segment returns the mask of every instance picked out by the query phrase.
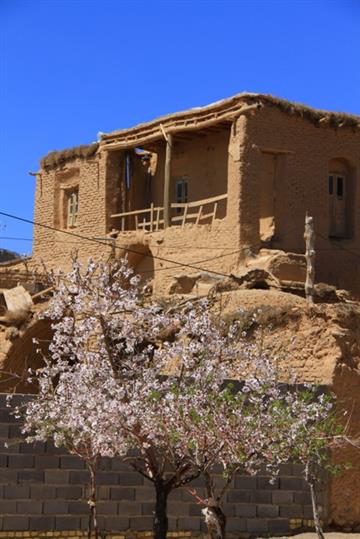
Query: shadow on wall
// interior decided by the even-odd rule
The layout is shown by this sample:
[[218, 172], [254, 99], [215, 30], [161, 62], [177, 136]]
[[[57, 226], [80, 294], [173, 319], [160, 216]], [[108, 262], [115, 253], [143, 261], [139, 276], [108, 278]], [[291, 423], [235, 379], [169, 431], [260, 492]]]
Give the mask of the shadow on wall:
[[148, 246], [141, 243], [133, 244], [129, 244], [124, 251], [121, 256], [126, 256], [128, 260], [129, 264], [133, 269], [141, 278], [140, 284], [143, 286], [154, 278], [154, 260], [151, 251]]

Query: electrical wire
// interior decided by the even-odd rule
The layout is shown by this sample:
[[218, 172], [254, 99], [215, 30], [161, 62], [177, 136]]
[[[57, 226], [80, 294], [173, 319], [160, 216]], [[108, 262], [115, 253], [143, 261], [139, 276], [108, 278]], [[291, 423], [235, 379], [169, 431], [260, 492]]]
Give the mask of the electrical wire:
[[[224, 277], [229, 277], [230, 275], [224, 273], [195, 266], [193, 264], [183, 263], [163, 257], [158, 256], [151, 253], [143, 252], [123, 246], [109, 243], [109, 241], [104, 241], [94, 238], [90, 238], [77, 233], [66, 230], [61, 230], [43, 223], [39, 223], [35, 221], [4, 212], [0, 210], [0, 215], [36, 226], [68, 235], [76, 238], [116, 249], [127, 251], [127, 252], [155, 259], [168, 263], [175, 265], [173, 266], [187, 267], [191, 269], [195, 269], [198, 271], [203, 271]], [[241, 252], [243, 248], [238, 251]]]

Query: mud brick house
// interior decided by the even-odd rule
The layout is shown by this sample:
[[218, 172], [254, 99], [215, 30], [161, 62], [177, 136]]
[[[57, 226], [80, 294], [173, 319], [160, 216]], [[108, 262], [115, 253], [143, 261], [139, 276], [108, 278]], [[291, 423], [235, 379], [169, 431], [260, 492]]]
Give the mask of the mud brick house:
[[[8, 262], [0, 271], [0, 288], [11, 288], [21, 281], [31, 294], [34, 303], [30, 318], [14, 329], [0, 324], [0, 365], [7, 371], [22, 373], [25, 366], [39, 367], [36, 347], [46, 347], [52, 333], [49, 325], [35, 317], [41, 274], [34, 273], [41, 259], [50, 267], [67, 269], [74, 247], [81, 259], [127, 255], [137, 273], [153, 280], [154, 293], [190, 292], [199, 272], [240, 275], [245, 268], [263, 267], [281, 282], [304, 280], [304, 223], [306, 210], [314, 218], [316, 233], [316, 280], [350, 290], [356, 296], [360, 296], [360, 190], [358, 185], [360, 166], [360, 117], [317, 110], [264, 95], [244, 93], [208, 106], [166, 116], [125, 130], [101, 135], [98, 143], [50, 153], [42, 161], [36, 177], [35, 221], [47, 227], [35, 226], [33, 254], [31, 260]], [[274, 330], [263, 342], [273, 353], [285, 355], [299, 374], [299, 380], [326, 385], [335, 393], [342, 409], [349, 411], [349, 434], [358, 434], [360, 421], [360, 308], [358, 302], [324, 302], [309, 306], [304, 298], [278, 290], [241, 290], [232, 290], [227, 297], [229, 313], [242, 307], [246, 311], [260, 306]], [[87, 474], [81, 462], [50, 443], [33, 445], [3, 443], [19, 435], [19, 424], [5, 405], [5, 394], [0, 394], [0, 537], [80, 537], [87, 524], [86, 488]], [[264, 476], [235, 478], [225, 503], [230, 538], [281, 535], [312, 527], [312, 514], [309, 493], [298, 465], [287, 464], [274, 486]], [[152, 525], [153, 493], [148, 484], [118, 459], [103, 460], [99, 474], [99, 511], [101, 528], [117, 539], [148, 537]], [[351, 447], [334, 452], [334, 462], [352, 461], [353, 468], [334, 478], [327, 478], [321, 497], [324, 524], [360, 531], [360, 451]], [[187, 490], [174, 491], [169, 503], [170, 537], [185, 537], [202, 534], [200, 508], [193, 504]], [[0, 392], [7, 392], [6, 380], [0, 378]], [[17, 403], [29, 397], [16, 395]], [[40, 342], [35, 348], [33, 338]]]
[[[35, 227], [33, 260], [43, 259], [51, 265], [63, 265], [75, 244], [81, 257], [98, 256], [102, 250], [109, 253], [115, 244], [117, 257], [131, 249], [128, 256], [137, 271], [154, 278], [154, 292], [166, 293], [175, 276], [185, 271], [178, 265], [165, 272], [159, 271], [172, 265], [148, 255], [153, 255], [195, 266], [227, 273], [254, 261], [267, 250], [279, 250], [293, 254], [269, 268], [279, 277], [288, 280], [303, 280], [303, 267], [299, 255], [304, 252], [304, 219], [306, 210], [313, 216], [317, 235], [317, 279], [360, 294], [359, 266], [360, 262], [360, 190], [358, 185], [360, 129], [360, 117], [317, 110], [265, 95], [244, 93], [207, 106], [169, 115], [131, 128], [101, 135], [99, 143], [48, 154], [42, 161], [36, 184], [35, 221], [51, 225], [59, 231]], [[108, 238], [109, 247], [69, 238], [63, 230], [94, 238]]]

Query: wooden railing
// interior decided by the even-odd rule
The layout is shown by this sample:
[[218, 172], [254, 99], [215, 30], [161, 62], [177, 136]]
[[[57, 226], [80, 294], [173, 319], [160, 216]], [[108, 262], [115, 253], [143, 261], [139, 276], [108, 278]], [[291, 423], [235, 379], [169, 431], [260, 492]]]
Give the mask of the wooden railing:
[[120, 213], [111, 215], [112, 218], [120, 218], [120, 231], [143, 229], [151, 232], [156, 231], [163, 227], [164, 222], [163, 213], [164, 207], [155, 207], [152, 203], [150, 208], [146, 209]]
[[[171, 203], [171, 210], [181, 210], [182, 214], [171, 216], [171, 225], [178, 225], [183, 228], [185, 224], [191, 222], [197, 225], [202, 223], [207, 220], [209, 224], [212, 224], [217, 215], [219, 202], [227, 199], [227, 194], [217, 196], [188, 203]], [[120, 219], [120, 231], [141, 229], [151, 232], [161, 230], [164, 226], [164, 207], [155, 207], [152, 203], [150, 208], [115, 214], [110, 216], [115, 219]]]
[[[218, 203], [222, 200], [227, 199], [228, 194], [224, 194], [218, 196], [187, 203], [171, 203], [171, 209], [182, 209], [183, 211], [182, 215], [173, 216], [171, 219], [171, 223], [179, 223], [183, 228], [186, 223], [192, 221], [196, 224], [200, 224], [203, 220], [208, 220], [211, 225], [216, 218], [216, 214], [218, 209]], [[213, 208], [208, 208], [207, 213], [204, 213], [204, 207], [211, 206]], [[190, 214], [189, 211], [193, 210]]]

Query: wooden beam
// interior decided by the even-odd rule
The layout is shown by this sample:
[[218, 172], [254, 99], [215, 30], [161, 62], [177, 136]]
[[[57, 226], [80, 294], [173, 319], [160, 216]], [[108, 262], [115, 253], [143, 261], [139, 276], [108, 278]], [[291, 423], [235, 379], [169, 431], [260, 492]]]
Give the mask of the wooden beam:
[[[261, 109], [260, 103], [244, 106], [239, 109], [236, 108], [217, 117], [211, 117], [205, 120], [201, 119], [188, 120], [188, 125], [173, 122], [173, 124], [168, 126], [162, 124], [163, 128], [166, 132], [167, 136], [170, 134], [190, 132], [193, 133], [202, 129], [222, 123], [225, 121], [233, 121], [243, 114]], [[131, 128], [129, 134], [114, 135], [114, 139], [109, 142], [104, 142], [108, 139], [103, 139], [100, 144], [100, 150], [109, 151], [115, 151], [121, 149], [125, 149], [140, 146], [145, 146], [146, 144], [163, 138], [163, 134], [160, 126], [151, 126], [151, 131], [146, 134], [147, 126], [145, 125], [143, 130], [140, 130], [136, 133], [131, 133]]]
[[170, 217], [170, 194], [171, 172], [172, 152], [173, 140], [173, 136], [169, 133], [167, 133], [166, 144], [165, 174], [164, 183], [164, 204], [163, 202], [164, 210], [164, 228], [168, 228], [171, 224]]

